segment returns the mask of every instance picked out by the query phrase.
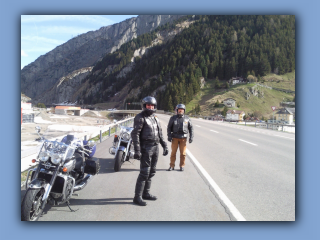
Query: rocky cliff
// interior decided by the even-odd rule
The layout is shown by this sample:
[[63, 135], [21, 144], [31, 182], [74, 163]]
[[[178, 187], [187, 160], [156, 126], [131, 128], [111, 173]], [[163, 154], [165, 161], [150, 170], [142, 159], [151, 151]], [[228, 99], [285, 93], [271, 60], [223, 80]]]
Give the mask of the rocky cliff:
[[[64, 94], [59, 92], [60, 96], [54, 96], [44, 99], [47, 91], [50, 90], [50, 94], [57, 94], [56, 89], [59, 81], [64, 77], [73, 72], [78, 72], [85, 68], [91, 67], [106, 54], [116, 51], [121, 45], [142, 34], [153, 31], [157, 27], [182, 17], [184, 15], [142, 15], [135, 18], [128, 19], [120, 23], [105, 27], [103, 27], [96, 31], [92, 31], [78, 36], [61, 45], [44, 55], [40, 56], [37, 60], [23, 68], [21, 71], [21, 92], [38, 102], [42, 99], [49, 105], [51, 101], [69, 100], [62, 97]], [[74, 78], [74, 82], [80, 81], [87, 75], [83, 73]], [[70, 98], [71, 91], [67, 94]], [[59, 87], [60, 91], [63, 88]], [[69, 91], [64, 90], [65, 93]]]

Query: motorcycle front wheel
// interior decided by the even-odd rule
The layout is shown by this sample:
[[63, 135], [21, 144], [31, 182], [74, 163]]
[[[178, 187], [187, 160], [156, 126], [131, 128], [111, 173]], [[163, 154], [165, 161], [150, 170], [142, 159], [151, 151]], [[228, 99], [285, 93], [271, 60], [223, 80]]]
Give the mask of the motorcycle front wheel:
[[21, 205], [21, 220], [24, 221], [37, 221], [41, 215], [43, 210], [40, 208], [42, 204], [42, 200], [44, 193], [45, 192], [43, 188], [39, 189], [28, 189], [24, 198]]
[[121, 166], [124, 161], [123, 160], [124, 156], [124, 152], [120, 150], [119, 150], [116, 155], [115, 157], [114, 170], [116, 172], [118, 172], [120, 170]]

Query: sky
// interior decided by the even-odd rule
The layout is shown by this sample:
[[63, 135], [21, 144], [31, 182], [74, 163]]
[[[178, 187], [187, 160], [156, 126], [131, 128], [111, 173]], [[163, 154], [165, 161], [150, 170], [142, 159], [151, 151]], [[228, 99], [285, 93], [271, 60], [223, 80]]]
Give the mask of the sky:
[[39, 57], [54, 49], [56, 47], [66, 42], [77, 35], [97, 30], [103, 27], [121, 22], [129, 18], [136, 17], [139, 15], [21, 15], [21, 69], [25, 66], [35, 61]]

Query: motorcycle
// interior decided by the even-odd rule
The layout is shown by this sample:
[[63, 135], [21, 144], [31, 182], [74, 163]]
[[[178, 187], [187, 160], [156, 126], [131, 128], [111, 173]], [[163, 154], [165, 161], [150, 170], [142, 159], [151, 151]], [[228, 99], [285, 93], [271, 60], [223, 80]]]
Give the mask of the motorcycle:
[[121, 168], [121, 167], [124, 162], [134, 158], [133, 144], [132, 142], [131, 133], [133, 129], [133, 127], [120, 126], [120, 134], [118, 135], [114, 135], [113, 146], [109, 148], [109, 153], [113, 155], [115, 155], [114, 170], [116, 172], [118, 172]]
[[[33, 163], [37, 162], [38, 166], [34, 169], [30, 169], [27, 174], [26, 187], [26, 193], [21, 204], [21, 221], [37, 221], [41, 215], [47, 203], [54, 206], [65, 203], [73, 213], [76, 210], [71, 209], [69, 201], [72, 196], [74, 192], [82, 190], [92, 178], [94, 175], [98, 174], [100, 167], [99, 159], [93, 157], [96, 150], [96, 145], [94, 141], [82, 141], [73, 134], [69, 134], [60, 141], [47, 139], [42, 136], [42, 144], [38, 153], [37, 158], [32, 160]], [[35, 128], [40, 133], [39, 126]], [[30, 175], [32, 180], [29, 181]]]

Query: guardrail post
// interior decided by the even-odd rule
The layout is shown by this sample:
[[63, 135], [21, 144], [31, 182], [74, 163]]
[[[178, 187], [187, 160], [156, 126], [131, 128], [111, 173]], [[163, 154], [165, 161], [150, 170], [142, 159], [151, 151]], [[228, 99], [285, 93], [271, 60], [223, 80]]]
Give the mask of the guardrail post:
[[255, 128], [256, 126], [256, 121], [255, 123]]
[[111, 127], [109, 127], [109, 136], [110, 138], [111, 131]]
[[283, 130], [283, 124], [282, 126], [282, 132]]

